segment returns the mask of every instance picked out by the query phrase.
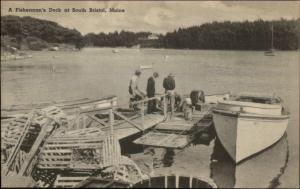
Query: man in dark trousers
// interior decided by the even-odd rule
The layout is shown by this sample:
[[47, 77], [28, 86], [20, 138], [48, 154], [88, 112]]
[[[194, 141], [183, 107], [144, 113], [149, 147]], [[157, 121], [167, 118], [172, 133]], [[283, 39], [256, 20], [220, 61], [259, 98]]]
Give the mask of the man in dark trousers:
[[166, 95], [167, 93], [169, 100], [170, 98], [171, 110], [171, 118], [174, 114], [175, 104], [175, 83], [174, 76], [171, 72], [168, 76], [169, 77], [164, 78], [163, 82], [163, 86], [165, 90]]
[[[155, 81], [157, 77], [158, 79], [159, 75], [156, 71], [155, 73], [154, 71], [153, 76], [149, 77], [147, 84], [147, 97], [150, 98], [154, 97], [155, 95]], [[156, 99], [152, 99], [154, 100], [149, 100], [148, 103], [148, 113], [152, 113], [156, 111]]]

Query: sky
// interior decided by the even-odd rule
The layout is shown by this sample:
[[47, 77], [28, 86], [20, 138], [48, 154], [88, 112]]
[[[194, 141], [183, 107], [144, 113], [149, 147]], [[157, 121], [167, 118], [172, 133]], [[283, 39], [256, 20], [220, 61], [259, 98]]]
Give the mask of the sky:
[[[83, 34], [104, 32], [106, 33], [116, 31], [126, 30], [135, 32], [140, 31], [148, 31], [156, 33], [163, 33], [170, 32], [181, 27], [187, 27], [215, 21], [241, 21], [248, 20], [250, 21], [260, 19], [267, 20], [271, 20], [283, 18], [287, 19], [300, 18], [300, 1], [187, 1], [183, 2], [173, 1], [145, 1], [147, 2], [135, 1], [131, 2], [125, 1], [59, 1], [48, 1], [44, 2], [38, 1], [1, 1], [1, 15], [6, 15], [29, 16], [54, 21], [65, 27], [72, 29], [75, 28]], [[115, 8], [124, 9], [125, 13], [105, 12], [107, 13], [76, 12], [63, 12], [64, 8], [86, 8], [87, 10], [90, 8]], [[10, 7], [13, 11], [16, 8], [46, 8], [61, 8], [62, 12], [55, 13], [51, 12], [37, 13], [8, 12]]]

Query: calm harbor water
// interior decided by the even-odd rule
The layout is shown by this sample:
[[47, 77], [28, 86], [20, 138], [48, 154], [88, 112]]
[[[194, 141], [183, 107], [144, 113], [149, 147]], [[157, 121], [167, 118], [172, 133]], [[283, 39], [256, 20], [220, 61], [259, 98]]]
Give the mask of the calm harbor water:
[[[111, 48], [86, 48], [79, 52], [28, 52], [34, 56], [30, 59], [1, 62], [1, 106], [8, 106], [14, 104], [25, 104], [52, 101], [69, 100], [88, 97], [93, 98], [98, 98], [109, 95], [117, 95], [119, 103], [127, 103], [129, 98], [128, 91], [129, 80], [135, 69], [142, 65], [153, 65], [154, 70], [160, 72], [160, 77], [157, 83], [158, 91], [163, 91], [162, 84], [163, 77], [171, 72], [175, 75], [177, 92], [181, 94], [187, 94], [194, 89], [202, 89], [207, 94], [228, 92], [252, 92], [275, 93], [282, 98], [291, 115], [286, 137], [264, 152], [236, 166], [232, 164], [216, 140], [207, 145], [193, 145], [178, 153], [173, 154], [171, 165], [156, 168], [154, 172], [163, 173], [169, 173], [210, 177], [219, 187], [299, 187], [299, 51], [278, 51], [274, 57], [264, 56], [263, 52], [257, 51], [216, 51], [202, 50], [124, 49], [120, 48], [118, 53], [113, 53]], [[142, 89], [146, 89], [146, 82], [153, 70], [145, 70], [142, 75], [140, 85]]]

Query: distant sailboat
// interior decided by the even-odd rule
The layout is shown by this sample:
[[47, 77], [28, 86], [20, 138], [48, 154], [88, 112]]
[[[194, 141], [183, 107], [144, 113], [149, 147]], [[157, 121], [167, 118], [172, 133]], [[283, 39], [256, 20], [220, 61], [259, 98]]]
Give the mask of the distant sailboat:
[[132, 47], [132, 48], [136, 49], [137, 52], [140, 52], [141, 49], [140, 44], [138, 44]]
[[265, 54], [264, 52], [265, 56], [275, 56], [275, 51], [273, 43], [273, 25], [272, 23], [271, 30], [271, 48], [267, 51], [265, 51]]
[[165, 55], [164, 58], [165, 61], [167, 61], [169, 57], [168, 55]]

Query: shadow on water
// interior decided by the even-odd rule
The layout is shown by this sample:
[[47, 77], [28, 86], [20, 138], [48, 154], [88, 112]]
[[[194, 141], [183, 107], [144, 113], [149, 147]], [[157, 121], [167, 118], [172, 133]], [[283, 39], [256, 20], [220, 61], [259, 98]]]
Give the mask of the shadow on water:
[[194, 140], [187, 146], [183, 149], [163, 148], [156, 147], [152, 147], [135, 144], [131, 141], [133, 141], [142, 136], [143, 134], [139, 133], [121, 140], [120, 142], [121, 148], [121, 154], [124, 155], [129, 156], [132, 154], [144, 153], [145, 155], [149, 155], [153, 157], [154, 165], [156, 167], [170, 167], [173, 165], [175, 156], [179, 153], [184, 152], [185, 149], [190, 147], [193, 146], [202, 145], [209, 146], [211, 142], [215, 139], [216, 134], [213, 125], [202, 132], [196, 135]]
[[162, 160], [163, 165], [164, 167], [168, 167], [172, 166], [172, 165], [174, 162], [175, 151], [172, 149], [166, 149], [166, 152]]
[[138, 133], [126, 138], [125, 138], [121, 140], [120, 139], [121, 154], [124, 155], [129, 156], [130, 154], [143, 153], [144, 151], [144, 146], [133, 143], [133, 141], [142, 136], [142, 134], [140, 133]]
[[232, 161], [228, 154], [223, 147], [218, 139], [216, 139], [212, 155], [211, 156], [211, 161], [210, 165], [211, 171], [211, 177], [217, 185], [217, 186], [222, 188], [245, 187], [265, 187], [271, 188], [278, 187], [280, 183], [279, 179], [284, 172], [287, 166], [289, 154], [287, 137], [285, 134], [277, 143], [260, 153], [241, 163], [237, 165]]
[[212, 141], [216, 138], [216, 133], [215, 129], [213, 125], [211, 125], [211, 126], [207, 128], [203, 131], [200, 133], [199, 133], [195, 136], [195, 140], [192, 141], [191, 145], [204, 145], [209, 146]]
[[154, 165], [159, 167], [163, 166], [164, 167], [171, 167], [174, 161], [175, 152], [173, 149], [169, 148], [162, 148], [150, 147], [137, 144], [136, 144], [132, 142], [143, 135], [141, 134], [136, 134], [121, 140], [120, 139], [121, 153], [122, 155], [129, 156], [133, 154], [144, 154], [145, 156], [149, 155], [153, 157]]

